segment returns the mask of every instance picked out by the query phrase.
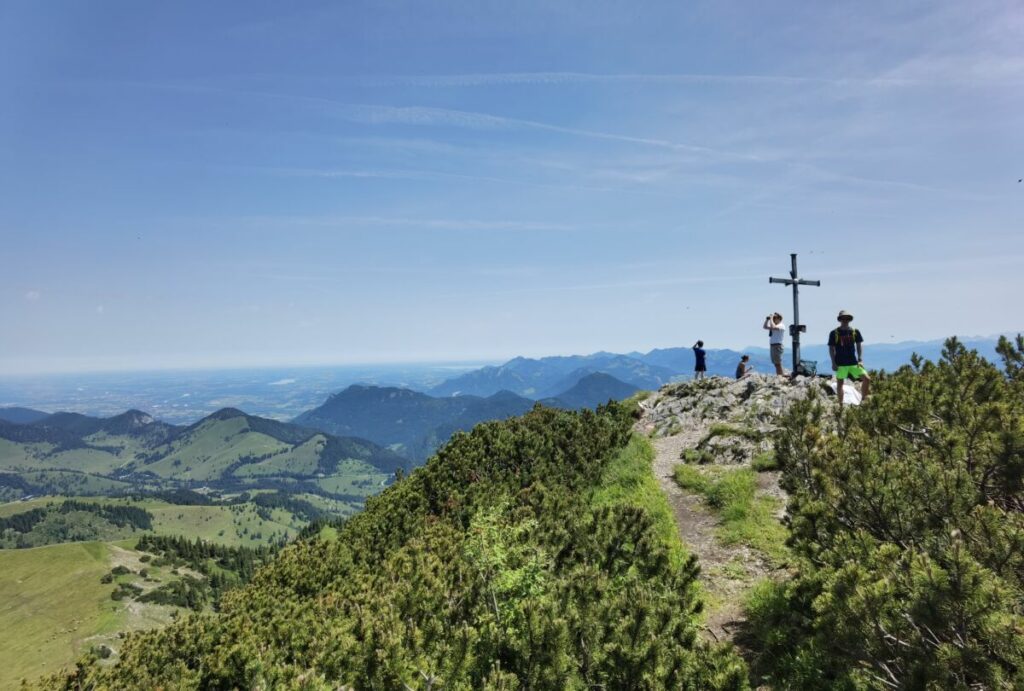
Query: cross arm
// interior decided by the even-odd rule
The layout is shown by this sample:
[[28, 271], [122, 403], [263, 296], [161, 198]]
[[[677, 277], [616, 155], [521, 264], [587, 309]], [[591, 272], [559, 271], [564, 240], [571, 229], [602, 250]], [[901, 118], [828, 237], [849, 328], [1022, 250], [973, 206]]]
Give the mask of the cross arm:
[[798, 279], [798, 280], [782, 278], [770, 277], [768, 282], [787, 285], [795, 285], [793, 284], [803, 285], [820, 286], [820, 280], [814, 280]]

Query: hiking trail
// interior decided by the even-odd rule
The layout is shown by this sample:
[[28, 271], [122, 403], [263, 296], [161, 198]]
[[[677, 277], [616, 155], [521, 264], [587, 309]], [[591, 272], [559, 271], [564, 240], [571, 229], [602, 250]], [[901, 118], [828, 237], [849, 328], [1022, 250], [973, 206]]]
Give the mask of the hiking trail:
[[[652, 471], [670, 503], [681, 539], [688, 550], [698, 557], [706, 600], [704, 637], [717, 642], [734, 642], [745, 621], [742, 606], [747, 593], [762, 579], [783, 574], [788, 566], [781, 560], [742, 541], [722, 536], [723, 520], [701, 492], [682, 487], [673, 476], [676, 467], [683, 464], [711, 480], [736, 469], [750, 468], [754, 458], [772, 452], [768, 434], [774, 430], [777, 417], [795, 400], [804, 398], [810, 389], [823, 386], [820, 379], [799, 377], [794, 381], [768, 375], [754, 374], [738, 380], [721, 377], [664, 386], [639, 404], [643, 411], [635, 429], [648, 436], [655, 452]], [[779, 485], [780, 472], [773, 470], [757, 472], [754, 500], [772, 505], [773, 511], [766, 521], [782, 521], [787, 497]]]

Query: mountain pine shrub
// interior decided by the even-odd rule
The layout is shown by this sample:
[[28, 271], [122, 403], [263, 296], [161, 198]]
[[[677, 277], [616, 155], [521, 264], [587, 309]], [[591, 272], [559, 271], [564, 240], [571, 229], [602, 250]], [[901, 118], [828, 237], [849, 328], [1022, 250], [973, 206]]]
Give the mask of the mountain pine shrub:
[[776, 451], [790, 499], [791, 546], [799, 557], [798, 575], [784, 583], [763, 583], [748, 601], [752, 646], [760, 650], [759, 668], [777, 687], [799, 689], [1024, 689], [1024, 424], [1023, 341], [1001, 342], [1002, 370], [951, 338], [938, 363], [916, 361], [893, 374], [878, 377], [872, 398], [863, 406], [847, 409], [838, 420], [813, 398], [791, 408], [776, 439]]

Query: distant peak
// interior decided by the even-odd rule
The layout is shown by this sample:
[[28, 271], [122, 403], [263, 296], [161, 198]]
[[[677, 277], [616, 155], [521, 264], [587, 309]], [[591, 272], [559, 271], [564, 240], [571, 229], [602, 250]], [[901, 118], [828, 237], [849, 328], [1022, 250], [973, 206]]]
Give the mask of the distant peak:
[[506, 389], [502, 389], [489, 396], [488, 399], [493, 400], [499, 400], [518, 399], [523, 398], [516, 393]]
[[219, 410], [209, 415], [207, 419], [222, 420], [227, 420], [239, 417], [248, 417], [246, 413], [236, 408], [227, 407]]
[[142, 411], [135, 409], [131, 409], [113, 419], [127, 421], [134, 425], [141, 426], [151, 424], [156, 421], [151, 415]]

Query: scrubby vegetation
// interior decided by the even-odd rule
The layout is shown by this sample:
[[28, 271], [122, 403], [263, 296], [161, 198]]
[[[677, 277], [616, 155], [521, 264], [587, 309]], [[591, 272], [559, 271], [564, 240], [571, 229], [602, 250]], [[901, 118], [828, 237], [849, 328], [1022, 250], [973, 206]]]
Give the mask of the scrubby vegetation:
[[748, 644], [760, 653], [757, 668], [780, 689], [1024, 689], [1024, 374], [1024, 340], [1000, 342], [1003, 371], [950, 339], [939, 363], [916, 362], [878, 380], [870, 404], [847, 410], [838, 420], [816, 399], [796, 405], [786, 417], [775, 444], [786, 490], [790, 491], [791, 545], [798, 557], [799, 573], [788, 582], [762, 584], [750, 598], [751, 634]]
[[6, 518], [0, 517], [0, 548], [25, 548], [61, 542], [94, 540], [109, 537], [124, 531], [151, 530], [153, 526], [153, 514], [143, 509], [133, 506], [67, 500], [18, 513]]
[[637, 469], [650, 462], [642, 446], [628, 445], [630, 420], [617, 405], [592, 414], [536, 409], [521, 418], [478, 426], [473, 432], [459, 434], [430, 462], [367, 503], [366, 510], [338, 527], [337, 540], [310, 538], [291, 545], [261, 570], [250, 585], [226, 594], [220, 615], [193, 615], [161, 631], [130, 636], [113, 668], [88, 659], [70, 674], [47, 682], [51, 688], [339, 688], [529, 688], [746, 689], [746, 666], [728, 649], [708, 646], [697, 639], [699, 604], [695, 586], [696, 564], [665, 539], [666, 516]]

